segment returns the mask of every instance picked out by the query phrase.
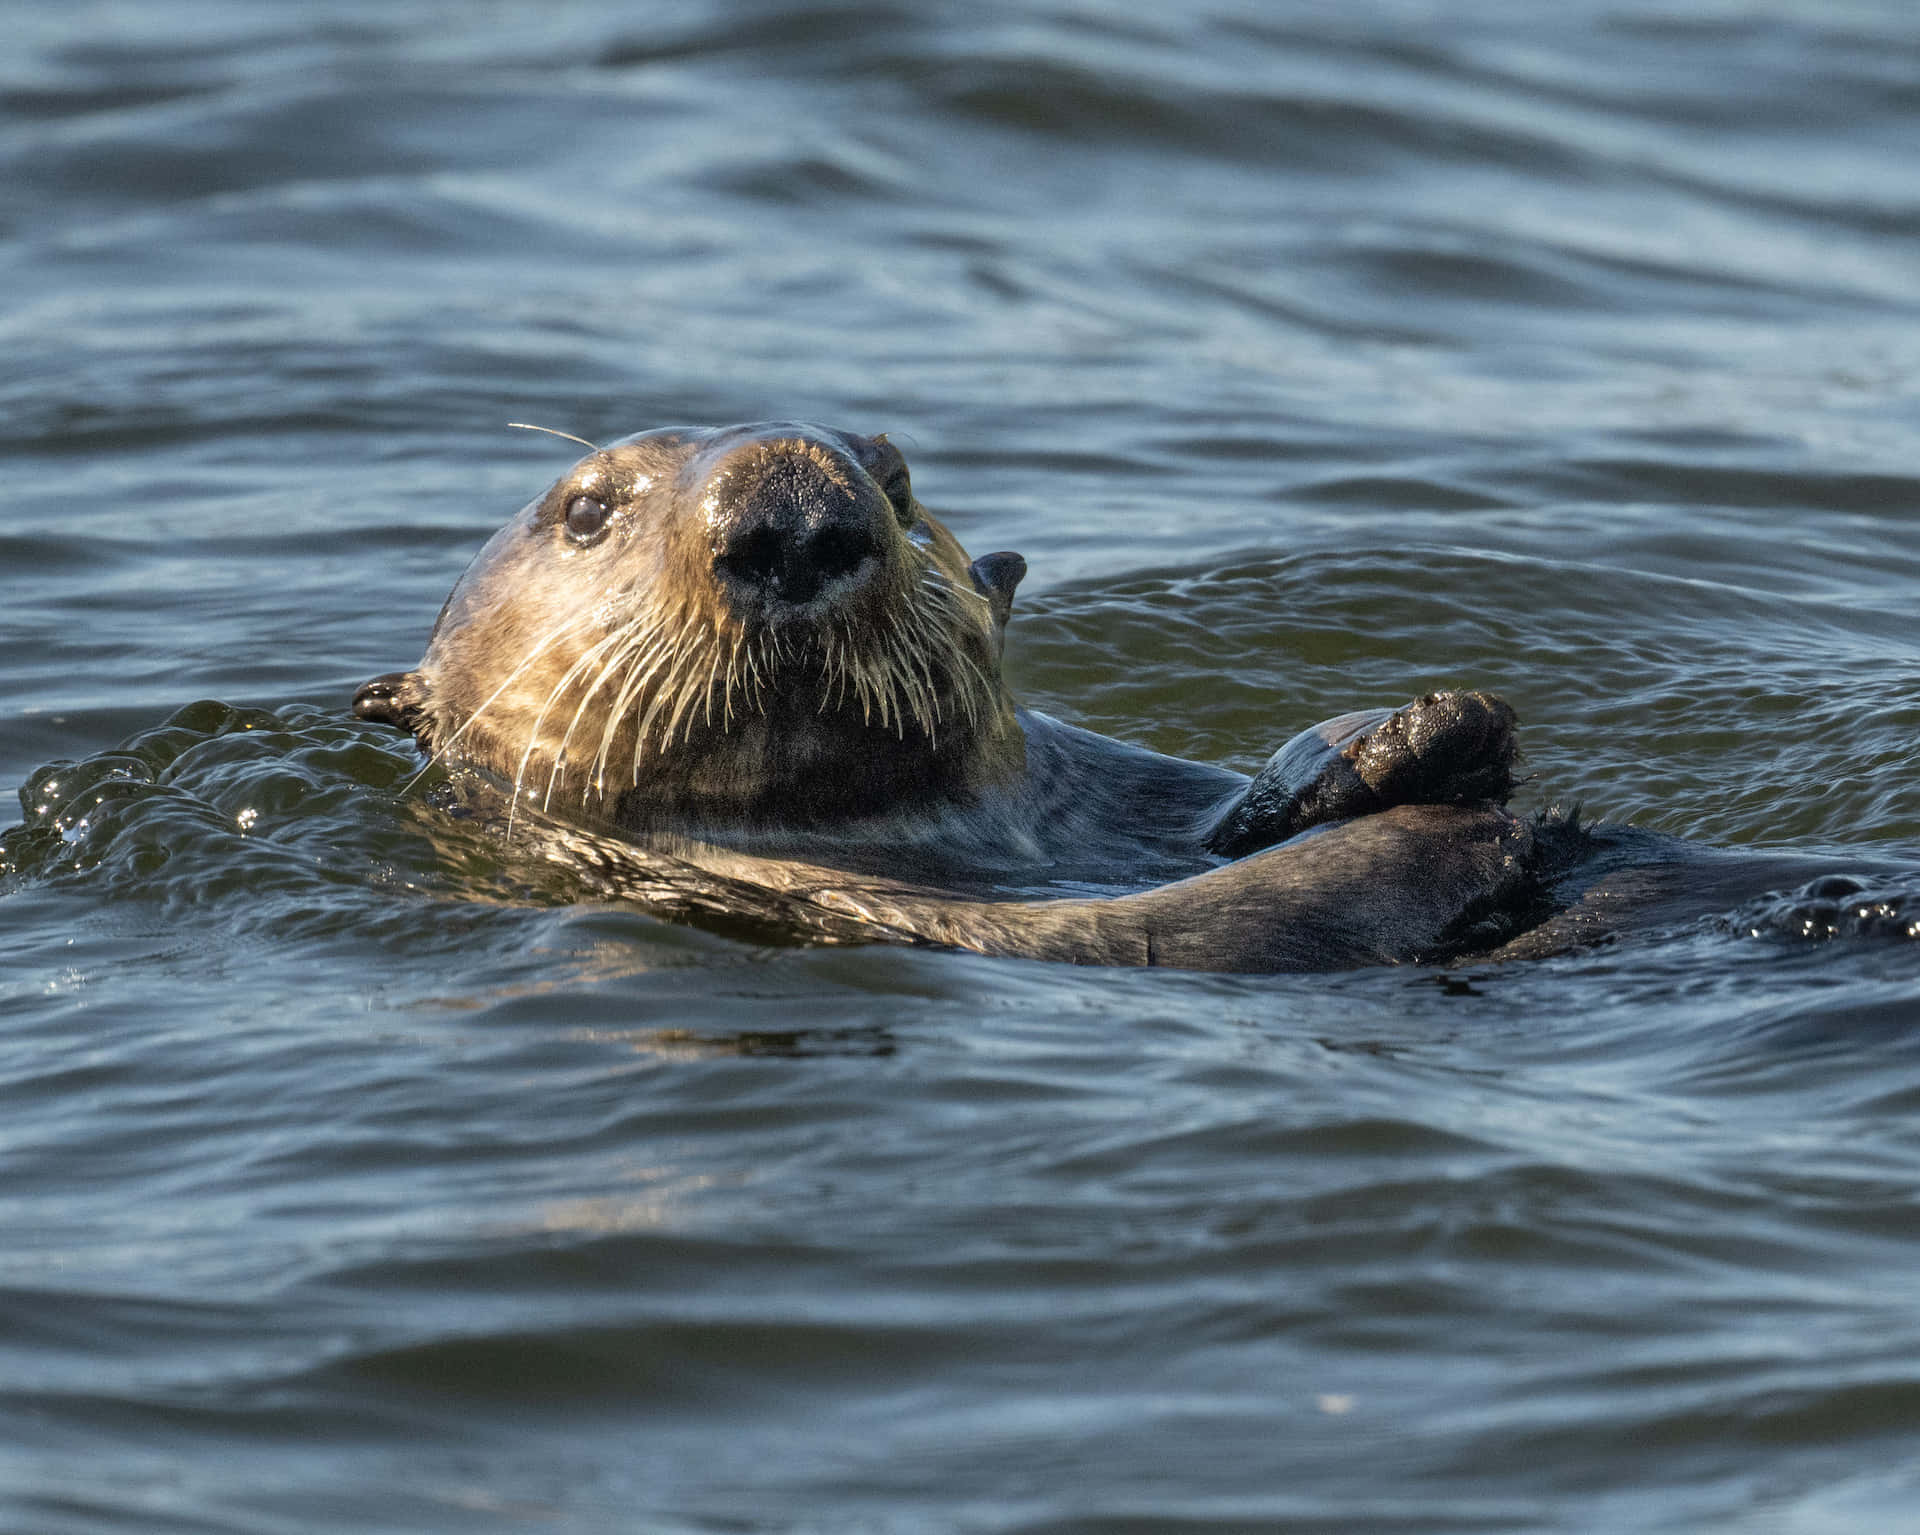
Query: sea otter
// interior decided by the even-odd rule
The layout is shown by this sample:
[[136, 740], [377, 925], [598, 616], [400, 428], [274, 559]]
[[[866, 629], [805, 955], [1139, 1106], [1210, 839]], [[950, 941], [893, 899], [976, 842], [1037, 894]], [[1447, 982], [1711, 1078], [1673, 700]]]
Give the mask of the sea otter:
[[[786, 422], [647, 431], [589, 453], [487, 542], [447, 599], [419, 667], [369, 681], [353, 700], [358, 716], [409, 730], [428, 754], [503, 794], [502, 823], [599, 876], [603, 888], [675, 914], [754, 917], [826, 938], [919, 941], [1050, 960], [1273, 972], [1445, 958], [1510, 945], [1576, 901], [1567, 871], [1594, 853], [1590, 835], [1566, 820], [1521, 821], [1503, 807], [1513, 788], [1514, 711], [1485, 692], [1453, 692], [1340, 718], [1293, 737], [1255, 778], [1138, 749], [1016, 706], [1001, 676], [1003, 639], [1025, 561], [1004, 551], [973, 559], [915, 497], [904, 457], [886, 438]], [[1578, 911], [1552, 931], [1582, 933]]]

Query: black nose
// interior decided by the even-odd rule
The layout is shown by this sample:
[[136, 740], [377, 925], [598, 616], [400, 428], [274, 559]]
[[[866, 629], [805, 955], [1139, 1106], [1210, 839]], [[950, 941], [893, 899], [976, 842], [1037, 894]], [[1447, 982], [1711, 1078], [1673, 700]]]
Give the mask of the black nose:
[[808, 603], [835, 579], [854, 575], [864, 563], [883, 554], [883, 531], [893, 522], [889, 503], [859, 467], [829, 446], [802, 439], [747, 444], [730, 455], [712, 475], [707, 501], [716, 550], [715, 569], [726, 583], [792, 606]]

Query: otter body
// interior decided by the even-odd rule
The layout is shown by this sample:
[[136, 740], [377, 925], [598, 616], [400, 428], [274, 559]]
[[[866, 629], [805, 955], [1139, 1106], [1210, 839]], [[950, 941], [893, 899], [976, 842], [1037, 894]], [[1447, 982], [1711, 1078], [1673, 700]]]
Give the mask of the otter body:
[[605, 888], [676, 914], [754, 916], [832, 939], [898, 939], [1066, 961], [1266, 971], [1441, 958], [1514, 940], [1566, 903], [1555, 891], [1584, 846], [1577, 830], [1509, 816], [1514, 715], [1498, 698], [1462, 692], [1334, 720], [1289, 740], [1255, 778], [1140, 750], [1016, 707], [1000, 675], [1004, 633], [1025, 561], [1010, 552], [973, 559], [913, 495], [905, 461], [886, 439], [776, 422], [768, 425], [644, 432], [586, 456], [488, 542], [447, 598], [420, 666], [364, 685], [355, 713], [413, 732], [424, 751], [505, 794], [504, 821], [604, 879]]

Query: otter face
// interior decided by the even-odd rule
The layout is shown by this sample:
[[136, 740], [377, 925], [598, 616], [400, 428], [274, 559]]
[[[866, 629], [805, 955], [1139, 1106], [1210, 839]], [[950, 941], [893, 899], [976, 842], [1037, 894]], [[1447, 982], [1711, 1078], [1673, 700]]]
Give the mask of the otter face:
[[639, 829], [805, 828], [971, 791], [1019, 771], [1024, 747], [998, 670], [1002, 633], [1024, 562], [1007, 553], [970, 563], [956, 540], [914, 500], [905, 459], [887, 440], [790, 423], [716, 429], [667, 429], [635, 435], [583, 459], [487, 542], [446, 601], [419, 669], [370, 681], [355, 698], [356, 714], [411, 730], [430, 753], [471, 763], [512, 782], [518, 799]]

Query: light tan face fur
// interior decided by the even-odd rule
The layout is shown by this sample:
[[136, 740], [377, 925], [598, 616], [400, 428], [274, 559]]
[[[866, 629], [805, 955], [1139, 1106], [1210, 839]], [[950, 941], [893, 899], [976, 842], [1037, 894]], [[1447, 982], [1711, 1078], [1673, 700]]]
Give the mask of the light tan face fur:
[[586, 457], [489, 540], [448, 598], [421, 666], [398, 684], [422, 743], [437, 755], [477, 764], [515, 785], [520, 802], [642, 827], [817, 826], [969, 793], [1021, 769], [1021, 738], [997, 666], [1009, 588], [993, 603], [977, 588], [961, 545], [911, 497], [903, 460], [885, 440], [783, 424], [718, 430], [674, 429], [639, 434]]

